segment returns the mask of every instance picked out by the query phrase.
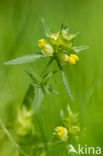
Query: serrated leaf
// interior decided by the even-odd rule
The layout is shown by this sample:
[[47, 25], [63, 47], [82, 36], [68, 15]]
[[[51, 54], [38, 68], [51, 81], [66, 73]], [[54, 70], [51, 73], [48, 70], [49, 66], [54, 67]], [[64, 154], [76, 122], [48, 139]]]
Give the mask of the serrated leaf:
[[45, 21], [42, 17], [41, 19], [44, 29], [44, 31], [46, 36], [49, 37], [51, 33], [50, 34], [50, 29], [49, 28], [45, 22]]
[[57, 58], [56, 60], [61, 73], [63, 83], [68, 95], [72, 101], [73, 103], [74, 99], [73, 101], [73, 96], [72, 96], [69, 84], [67, 78], [63, 69], [59, 61], [58, 60]]
[[73, 102], [73, 97], [71, 93], [70, 86], [68, 82], [67, 78], [63, 69], [59, 71], [61, 71], [62, 80], [68, 94], [68, 95]]
[[44, 98], [44, 91], [42, 87], [40, 86], [35, 86], [35, 91], [34, 95], [35, 93], [35, 98], [32, 104], [34, 111], [35, 114], [37, 114], [39, 110], [41, 105]]
[[77, 53], [81, 53], [80, 52], [85, 50], [89, 48], [89, 46], [80, 46], [78, 47], [72, 47], [72, 50]]
[[37, 54], [33, 54], [31, 55], [23, 56], [9, 61], [3, 64], [8, 65], [12, 65], [21, 64], [33, 62], [42, 57], [46, 57], [46, 55]]
[[73, 103], [74, 99], [73, 101], [73, 96], [72, 96], [69, 84], [67, 78], [63, 69], [59, 61], [58, 60], [57, 58], [56, 60], [61, 73], [63, 83], [65, 87], [68, 94], [68, 95], [72, 101]]

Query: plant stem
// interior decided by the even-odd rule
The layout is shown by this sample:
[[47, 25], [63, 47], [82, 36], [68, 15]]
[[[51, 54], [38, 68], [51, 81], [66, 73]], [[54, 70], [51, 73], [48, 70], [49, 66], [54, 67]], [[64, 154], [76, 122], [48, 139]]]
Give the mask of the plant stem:
[[41, 78], [43, 78], [45, 75], [52, 62], [54, 59], [53, 57], [52, 57], [44, 68], [41, 74]]
[[63, 69], [59, 61], [57, 61], [59, 60], [55, 58], [58, 66], [61, 72]]
[[40, 120], [38, 115], [36, 115], [36, 117], [40, 131], [41, 131], [42, 137], [44, 141], [44, 145], [46, 152], [48, 151], [47, 142], [43, 129], [41, 125]]
[[[47, 142], [43, 129], [41, 125], [40, 120], [38, 114], [36, 114], [36, 118], [38, 123], [39, 128], [41, 132], [42, 137], [44, 141], [44, 145], [46, 153], [48, 151]], [[43, 79], [45, 75], [48, 70], [48, 68], [49, 68], [51, 64], [54, 59], [54, 57], [52, 57], [44, 68], [40, 76], [42, 79]]]

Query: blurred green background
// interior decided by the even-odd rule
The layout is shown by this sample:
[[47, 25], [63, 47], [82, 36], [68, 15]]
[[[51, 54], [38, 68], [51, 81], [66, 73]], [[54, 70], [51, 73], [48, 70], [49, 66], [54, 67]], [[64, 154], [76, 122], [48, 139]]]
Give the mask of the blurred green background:
[[[31, 81], [24, 71], [31, 65], [34, 71], [40, 73], [45, 65], [47, 63], [48, 59], [45, 60], [41, 59], [36, 62], [29, 64], [13, 66], [4, 66], [3, 63], [8, 60], [24, 55], [34, 53], [39, 51], [39, 48], [37, 46], [37, 41], [41, 38], [45, 38], [44, 34], [43, 27], [41, 23], [41, 17], [43, 17], [53, 33], [59, 30], [62, 23], [70, 28], [70, 33], [81, 32], [75, 41], [75, 45], [87, 45], [91, 47], [88, 50], [80, 54], [80, 60], [79, 64], [75, 65], [70, 65], [64, 66], [71, 88], [72, 93], [74, 97], [75, 101], [71, 106], [73, 110], [80, 113], [80, 119], [81, 123], [87, 127], [87, 137], [80, 141], [82, 145], [87, 144], [91, 146], [101, 146], [102, 148], [103, 142], [103, 42], [103, 0], [20, 0], [0, 0], [0, 117], [3, 119], [4, 123], [8, 122], [12, 122], [14, 116], [13, 112], [21, 102], [23, 98], [27, 88]], [[53, 80], [55, 81], [54, 86], [60, 93], [59, 95], [51, 94], [51, 96], [46, 95], [42, 106], [40, 111], [41, 121], [47, 139], [51, 136], [53, 132], [55, 127], [61, 123], [60, 116], [60, 110], [61, 108], [65, 110], [67, 103], [71, 104], [65, 91], [63, 85], [61, 81], [60, 75], [56, 74]], [[14, 149], [6, 136], [0, 128], [0, 156], [9, 156], [13, 155]], [[50, 148], [50, 156], [63, 156], [67, 155], [64, 149], [60, 147]], [[50, 70], [57, 68], [55, 61]]]

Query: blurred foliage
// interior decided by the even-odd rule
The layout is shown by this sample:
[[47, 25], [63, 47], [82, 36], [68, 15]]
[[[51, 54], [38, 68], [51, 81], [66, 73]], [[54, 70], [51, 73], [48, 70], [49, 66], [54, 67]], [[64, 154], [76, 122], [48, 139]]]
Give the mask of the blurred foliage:
[[[103, 71], [103, 63], [102, 59], [103, 55], [102, 51], [103, 49], [102, 45], [103, 39], [103, 28], [102, 30], [103, 23], [102, 19], [103, 9], [103, 1], [91, 0], [63, 0], [65, 1], [60, 0], [54, 1], [46, 0], [44, 1], [40, 0], [36, 1], [22, 0], [8, 0], [4, 1], [0, 0], [0, 67], [0, 116], [5, 124], [9, 127], [9, 124], [12, 123], [15, 118], [15, 113], [20, 104], [24, 97], [25, 92], [31, 82], [31, 80], [24, 72], [28, 65], [22, 65], [7, 67], [2, 64], [9, 59], [28, 54], [28, 53], [32, 54], [39, 50], [36, 45], [38, 39], [44, 36], [43, 28], [41, 24], [41, 17], [43, 17], [49, 25], [51, 30], [55, 32], [55, 31], [59, 29], [62, 23], [65, 25], [69, 26], [71, 33], [80, 32], [78, 38], [75, 42], [76, 45], [89, 45], [91, 49], [89, 49], [80, 56], [80, 62], [75, 66], [69, 65], [64, 67], [69, 80], [74, 99], [74, 102], [71, 106], [75, 111], [80, 112], [80, 119], [83, 125], [87, 126], [87, 136], [80, 140], [81, 144], [85, 144], [97, 146], [102, 146], [103, 131], [102, 133], [103, 125], [103, 105], [102, 107], [103, 99]], [[61, 123], [60, 113], [60, 109], [66, 110], [67, 103], [70, 103], [67, 96], [59, 76], [57, 76], [54, 78], [56, 89], [61, 93], [57, 95], [51, 94], [48, 98], [48, 94], [45, 98], [42, 106], [40, 112], [40, 123], [42, 126], [45, 133], [46, 139], [50, 138], [53, 132], [55, 127]], [[2, 130], [0, 128], [0, 156], [11, 156], [15, 150]], [[51, 145], [48, 152], [48, 156], [53, 156], [61, 155], [66, 156], [65, 147], [62, 145], [57, 145], [56, 148]], [[43, 61], [39, 60], [37, 65], [36, 61], [35, 63], [30, 63], [34, 71], [40, 73], [49, 59]], [[49, 71], [57, 69], [56, 62]], [[9, 131], [15, 136], [12, 129]], [[44, 152], [41, 154], [44, 156]]]

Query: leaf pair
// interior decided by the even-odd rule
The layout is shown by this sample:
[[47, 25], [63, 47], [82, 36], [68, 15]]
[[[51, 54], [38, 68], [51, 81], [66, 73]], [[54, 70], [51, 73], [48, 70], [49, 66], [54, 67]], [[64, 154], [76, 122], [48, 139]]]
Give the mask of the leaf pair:
[[50, 73], [45, 75], [43, 79], [36, 73], [31, 70], [32, 71], [28, 72], [26, 70], [26, 72], [30, 77], [33, 81], [33, 83], [29, 85], [28, 89], [26, 93], [23, 101], [23, 105], [26, 105], [27, 108], [30, 108], [32, 105], [35, 114], [38, 113], [39, 110], [41, 105], [44, 98], [44, 95], [46, 91], [49, 95], [49, 90], [50, 92], [59, 93], [57, 92], [53, 89], [51, 87], [48, 82], [49, 82], [50, 78], [58, 71], [54, 71]]
[[23, 101], [22, 106], [25, 105], [28, 109], [32, 107], [35, 115], [36, 114], [37, 114], [40, 108], [42, 102], [44, 98], [44, 92], [42, 88], [34, 84], [30, 84], [24, 97]]

